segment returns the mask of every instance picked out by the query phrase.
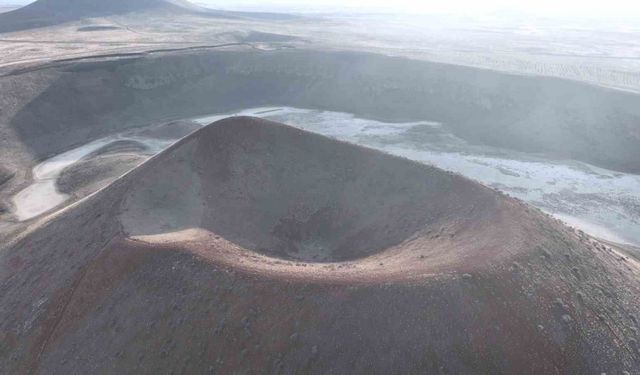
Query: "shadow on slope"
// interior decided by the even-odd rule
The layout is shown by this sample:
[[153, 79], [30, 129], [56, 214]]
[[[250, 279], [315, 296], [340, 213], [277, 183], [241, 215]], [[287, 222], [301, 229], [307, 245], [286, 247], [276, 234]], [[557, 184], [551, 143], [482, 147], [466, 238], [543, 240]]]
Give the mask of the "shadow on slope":
[[[454, 236], [465, 237], [465, 230], [477, 230], [481, 227], [493, 235], [500, 235], [490, 228], [502, 222], [503, 210], [494, 193], [480, 185], [437, 169], [266, 121], [241, 117], [219, 122], [195, 134], [175, 148], [138, 172], [137, 181], [128, 194], [123, 208], [122, 221], [126, 232], [133, 236], [146, 236], [195, 228], [205, 229], [247, 249], [269, 256], [310, 262], [354, 260], [377, 254], [403, 242], [411, 242], [413, 257], [426, 256], [426, 241], [453, 241]], [[484, 239], [476, 238], [478, 252], [485, 243]], [[478, 223], [495, 221], [486, 227]]]
[[[23, 105], [18, 112], [5, 122], [12, 126], [23, 142], [38, 157], [61, 150], [96, 134], [108, 134], [115, 130], [169, 118], [175, 119], [260, 106], [278, 105], [332, 110], [385, 121], [405, 121], [428, 120], [441, 122], [457, 136], [472, 143], [543, 154], [551, 158], [574, 159], [611, 169], [634, 173], [640, 171], [640, 136], [636, 125], [640, 119], [640, 96], [551, 78], [517, 76], [469, 68], [357, 53], [301, 51], [242, 52], [222, 51], [201, 53], [79, 64], [49, 71], [57, 77], [46, 90]], [[30, 81], [30, 73], [22, 76], [25, 83]]]

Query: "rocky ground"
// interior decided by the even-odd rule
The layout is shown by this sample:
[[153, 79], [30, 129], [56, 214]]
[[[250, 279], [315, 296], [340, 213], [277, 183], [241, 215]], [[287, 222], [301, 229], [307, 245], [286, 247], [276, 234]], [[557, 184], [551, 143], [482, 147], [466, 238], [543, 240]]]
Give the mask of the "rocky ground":
[[[638, 96], [568, 81], [509, 75], [488, 71], [360, 53], [299, 50], [260, 51], [240, 47], [229, 47], [213, 51], [184, 51], [148, 56], [65, 63], [0, 78], [0, 136], [0, 166], [16, 175], [1, 186], [0, 197], [5, 207], [11, 207], [11, 198], [30, 183], [32, 167], [42, 160], [88, 142], [130, 129], [213, 113], [224, 113], [243, 108], [277, 105], [334, 110], [383, 121], [419, 121], [427, 119], [443, 123], [452, 134], [470, 143], [538, 153], [550, 159], [575, 159], [610, 169], [631, 172], [638, 171], [639, 141], [634, 126], [640, 116]], [[0, 224], [3, 228], [18, 226], [5, 214]]]
[[[570, 229], [527, 206], [457, 175], [276, 124], [238, 117], [205, 129], [183, 140], [92, 197], [34, 226], [32, 230], [17, 238], [0, 251], [2, 346], [0, 350], [2, 370], [11, 373], [127, 372], [158, 373], [316, 373], [421, 374], [426, 372], [466, 374], [621, 373], [638, 374], [638, 305], [640, 264], [633, 258]], [[189, 189], [182, 188], [189, 177]]]
[[[121, 142], [93, 154], [63, 172], [57, 189], [74, 196], [65, 207], [18, 223], [10, 199], [33, 180], [31, 169], [43, 160], [94, 140], [139, 127], [150, 136], [171, 138], [195, 129], [194, 125], [170, 121], [268, 104], [334, 110], [386, 121], [433, 120], [447, 125], [452, 133], [467, 142], [541, 154], [545, 157], [580, 160], [618, 171], [640, 172], [639, 98], [635, 94], [594, 86], [584, 82], [633, 91], [639, 87], [631, 60], [609, 53], [617, 63], [594, 63], [596, 56], [558, 56], [500, 48], [487, 57], [476, 51], [462, 53], [459, 44], [446, 51], [417, 50], [392, 36], [354, 34], [360, 23], [313, 18], [206, 17], [117, 14], [0, 35], [0, 374], [116, 373], [447, 374], [639, 374], [639, 261], [616, 245], [601, 243], [515, 200], [451, 173], [266, 122], [241, 117], [198, 132], [151, 159], [137, 143]], [[504, 73], [438, 63], [434, 61], [493, 68]], [[428, 35], [412, 45], [434, 45]]]
[[89, 17], [68, 20], [63, 23], [0, 34], [0, 67], [8, 72], [30, 66], [62, 59], [109, 54], [146, 52], [156, 50], [210, 46], [231, 43], [249, 43], [255, 48], [307, 48], [371, 52], [420, 60], [469, 66], [517, 74], [557, 77], [635, 92], [640, 92], [640, 80], [638, 76], [640, 49], [638, 33], [633, 19], [604, 19], [597, 21], [566, 17], [559, 19], [494, 17], [460, 18], [442, 15], [352, 14], [348, 13], [285, 15], [252, 13], [241, 15], [222, 12], [173, 12], [169, 18], [166, 13], [146, 11], [142, 13], [113, 12], [108, 14], [93, 14]]
[[145, 156], [122, 153], [95, 157], [81, 162], [64, 170], [57, 183], [59, 191], [63, 193], [76, 196], [76, 199], [84, 197], [108, 185], [120, 176], [133, 169], [147, 159]]

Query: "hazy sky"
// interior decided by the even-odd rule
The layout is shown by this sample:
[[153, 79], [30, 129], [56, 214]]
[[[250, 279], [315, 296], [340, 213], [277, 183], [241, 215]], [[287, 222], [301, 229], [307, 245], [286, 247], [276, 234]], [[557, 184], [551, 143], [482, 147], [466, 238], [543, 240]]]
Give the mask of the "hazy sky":
[[586, 0], [454, 0], [423, 0], [419, 1], [411, 0], [320, 0], [309, 1], [291, 0], [269, 0], [265, 1], [255, 0], [198, 0], [211, 4], [218, 4], [222, 6], [263, 5], [271, 4], [283, 6], [292, 6], [305, 7], [312, 6], [334, 7], [338, 9], [345, 6], [353, 8], [361, 7], [366, 8], [391, 9], [412, 12], [444, 12], [467, 13], [475, 14], [506, 10], [538, 14], [562, 15], [601, 16], [640, 16], [640, 0], [606, 0], [602, 1]]
[[[622, 17], [640, 17], [640, 0], [485, 0], [423, 0], [419, 1], [411, 0], [307, 0], [196, 0], [193, 2], [206, 3], [211, 6], [229, 9], [268, 9], [272, 7], [276, 10], [294, 9], [299, 10], [311, 9], [336, 10], [347, 8], [351, 9], [376, 10], [392, 10], [404, 12], [439, 13], [485, 14], [497, 11], [506, 11], [532, 13], [538, 15], [560, 15]], [[32, 1], [26, 0], [0, 0], [0, 5], [17, 4], [25, 4]]]

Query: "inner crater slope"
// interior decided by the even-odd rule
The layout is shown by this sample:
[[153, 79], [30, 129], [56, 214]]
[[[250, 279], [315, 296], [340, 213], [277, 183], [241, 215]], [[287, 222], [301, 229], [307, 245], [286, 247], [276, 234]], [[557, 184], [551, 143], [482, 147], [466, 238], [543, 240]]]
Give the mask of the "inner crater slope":
[[248, 117], [235, 117], [220, 121], [188, 137], [139, 169], [123, 200], [120, 218], [127, 236], [148, 243], [183, 244], [211, 258], [272, 272], [288, 262], [308, 263], [307, 271], [318, 276], [332, 263], [349, 263], [348, 274], [370, 278], [379, 273], [405, 275], [439, 272], [456, 268], [472, 268], [520, 251], [536, 239], [533, 230], [537, 213], [530, 212], [519, 203], [467, 179], [432, 167], [307, 132], [281, 124]]

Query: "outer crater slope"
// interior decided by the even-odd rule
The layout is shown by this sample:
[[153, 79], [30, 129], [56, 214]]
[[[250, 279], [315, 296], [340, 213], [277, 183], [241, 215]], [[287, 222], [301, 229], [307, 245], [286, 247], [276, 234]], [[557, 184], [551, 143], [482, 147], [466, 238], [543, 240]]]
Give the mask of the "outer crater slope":
[[638, 373], [639, 265], [635, 260], [566, 227], [534, 209], [462, 177], [438, 169], [263, 120], [238, 116], [218, 122], [190, 135], [99, 192], [38, 224], [33, 230], [0, 250], [0, 373], [65, 373], [376, 374], [539, 374]]

